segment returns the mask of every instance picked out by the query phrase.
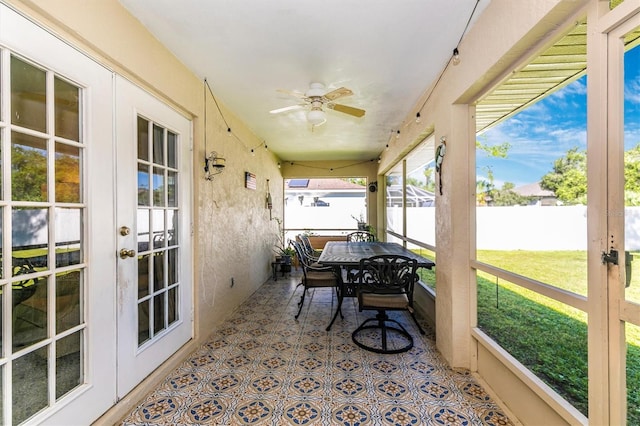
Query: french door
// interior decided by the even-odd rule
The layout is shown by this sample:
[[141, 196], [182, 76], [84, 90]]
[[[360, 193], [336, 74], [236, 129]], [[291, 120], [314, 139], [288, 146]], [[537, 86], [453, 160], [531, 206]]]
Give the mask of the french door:
[[115, 388], [115, 296], [116, 273], [115, 240], [108, 230], [114, 227], [113, 142], [112, 73], [0, 3], [0, 319], [2, 323], [0, 331], [0, 423], [17, 425], [25, 422], [55, 424], [88, 424], [115, 402]]
[[192, 337], [191, 234], [190, 209], [191, 199], [190, 180], [191, 122], [147, 93], [123, 78], [116, 77], [117, 184], [117, 227], [115, 231], [118, 244], [118, 397], [122, 397]]
[[39, 424], [72, 425], [92, 423], [192, 337], [191, 222], [191, 122], [144, 91], [105, 68], [7, 6], [0, 3], [0, 424]]
[[618, 267], [609, 269], [609, 288], [610, 392], [610, 424], [621, 424], [634, 422], [640, 409], [640, 401], [629, 398], [630, 391], [638, 386], [640, 361], [640, 184], [634, 169], [640, 159], [640, 2], [626, 1], [609, 14], [618, 22], [604, 22], [614, 29], [608, 31], [608, 113], [607, 140], [608, 212], [623, 212], [623, 214], [608, 214], [607, 226], [612, 246], [617, 249]]

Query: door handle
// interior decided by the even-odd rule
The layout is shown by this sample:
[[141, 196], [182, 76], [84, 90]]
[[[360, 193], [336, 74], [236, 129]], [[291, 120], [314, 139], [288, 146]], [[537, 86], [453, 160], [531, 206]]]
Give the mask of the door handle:
[[136, 253], [135, 250], [131, 249], [129, 250], [122, 248], [119, 253], [119, 257], [122, 259], [125, 259], [129, 257], [135, 257]]

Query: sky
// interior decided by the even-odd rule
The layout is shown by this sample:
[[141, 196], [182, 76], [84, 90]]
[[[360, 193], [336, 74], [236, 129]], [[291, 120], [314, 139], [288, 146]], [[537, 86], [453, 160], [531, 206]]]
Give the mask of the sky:
[[[540, 181], [541, 177], [552, 170], [554, 161], [563, 156], [570, 148], [586, 149], [586, 75], [545, 98], [523, 111], [478, 136], [478, 141], [482, 144], [490, 146], [508, 142], [511, 146], [506, 158], [489, 157], [481, 150], [477, 150], [476, 169], [478, 180], [486, 178], [488, 168], [492, 170], [494, 177], [494, 185], [500, 189], [504, 182], [514, 183], [516, 187]], [[640, 143], [640, 45], [625, 54], [625, 150]]]

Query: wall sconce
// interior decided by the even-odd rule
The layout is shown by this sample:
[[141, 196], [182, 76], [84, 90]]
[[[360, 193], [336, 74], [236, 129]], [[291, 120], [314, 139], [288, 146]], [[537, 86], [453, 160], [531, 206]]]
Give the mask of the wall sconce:
[[218, 156], [218, 154], [213, 150], [205, 159], [205, 164], [204, 168], [206, 180], [213, 180], [214, 175], [220, 174], [224, 170], [225, 166], [226, 159]]
[[455, 66], [459, 65], [460, 61], [459, 51], [458, 48], [454, 48], [453, 52], [452, 61], [453, 65]]

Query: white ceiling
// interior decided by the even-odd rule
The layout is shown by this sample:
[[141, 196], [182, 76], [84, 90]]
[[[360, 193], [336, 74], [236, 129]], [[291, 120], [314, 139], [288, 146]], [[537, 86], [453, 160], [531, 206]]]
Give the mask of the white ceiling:
[[[180, 0], [119, 0], [123, 5], [188, 67], [202, 80], [206, 79], [218, 102], [228, 107], [272, 151], [285, 161], [324, 160], [369, 160], [377, 157], [425, 92], [447, 64], [471, 17], [469, 29], [491, 0]], [[365, 117], [359, 118], [325, 108], [328, 122], [315, 128], [306, 122], [306, 110], [295, 110], [273, 115], [268, 111], [299, 103], [297, 98], [276, 91], [280, 89], [305, 92], [311, 82], [324, 83], [328, 91], [344, 86], [352, 90], [354, 95], [338, 99], [338, 103], [366, 110]]]

